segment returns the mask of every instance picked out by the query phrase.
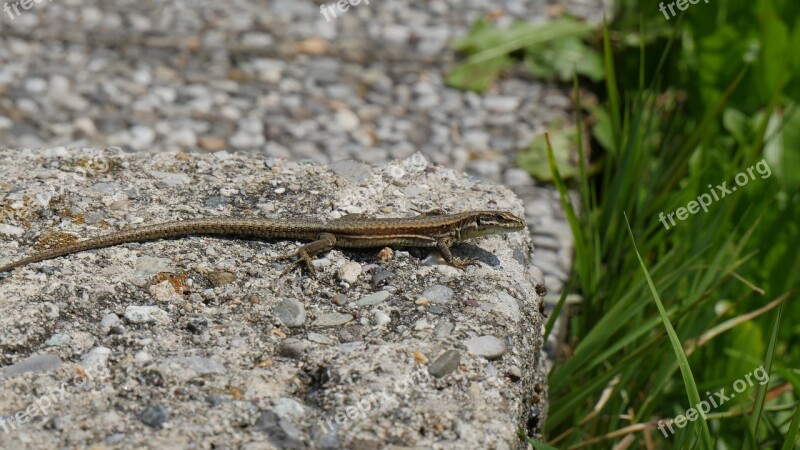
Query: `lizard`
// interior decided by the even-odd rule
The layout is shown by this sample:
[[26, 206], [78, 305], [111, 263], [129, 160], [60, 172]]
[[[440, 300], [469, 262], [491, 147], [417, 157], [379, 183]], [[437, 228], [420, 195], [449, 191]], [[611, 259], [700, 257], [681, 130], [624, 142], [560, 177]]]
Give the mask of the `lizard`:
[[311, 241], [293, 252], [278, 259], [297, 258], [281, 272], [281, 277], [303, 262], [312, 275], [316, 274], [312, 261], [312, 257], [335, 248], [356, 249], [360, 248], [405, 247], [436, 248], [447, 263], [462, 270], [471, 265], [479, 265], [476, 258], [455, 258], [449, 248], [456, 243], [482, 236], [520, 231], [525, 228], [525, 221], [509, 212], [488, 210], [467, 211], [449, 214], [439, 208], [413, 217], [393, 218], [367, 218], [359, 214], [348, 215], [325, 222], [314, 218], [268, 219], [207, 218], [168, 222], [134, 228], [96, 237], [37, 253], [19, 260], [0, 266], [0, 274], [30, 264], [89, 250], [105, 248], [122, 244], [184, 237], [197, 235]]

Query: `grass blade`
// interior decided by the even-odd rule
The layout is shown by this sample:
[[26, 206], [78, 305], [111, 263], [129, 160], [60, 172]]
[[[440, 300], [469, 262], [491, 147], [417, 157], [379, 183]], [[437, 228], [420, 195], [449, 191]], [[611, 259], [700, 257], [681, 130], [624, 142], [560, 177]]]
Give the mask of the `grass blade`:
[[[623, 213], [634, 250], [655, 301], [680, 367], [687, 392], [689, 401], [691, 405], [698, 405], [700, 402], [700, 396], [690, 367], [688, 361], [684, 352], [682, 343], [670, 322], [663, 304], [660, 298], [650, 275], [636, 245], [635, 239], [626, 214]], [[713, 448], [713, 444], [707, 422], [704, 417], [700, 416], [698, 420], [700, 426], [703, 448], [710, 450]]]
[[[783, 307], [785, 303], [781, 302], [776, 314], [776, 318], [767, 350], [764, 367], [768, 375], [771, 373], [776, 342], [778, 338], [778, 334], [782, 315]], [[758, 435], [758, 428], [762, 413], [766, 394], [768, 390], [766, 386], [761, 386], [757, 395], [750, 427], [751, 433], [756, 439]]]

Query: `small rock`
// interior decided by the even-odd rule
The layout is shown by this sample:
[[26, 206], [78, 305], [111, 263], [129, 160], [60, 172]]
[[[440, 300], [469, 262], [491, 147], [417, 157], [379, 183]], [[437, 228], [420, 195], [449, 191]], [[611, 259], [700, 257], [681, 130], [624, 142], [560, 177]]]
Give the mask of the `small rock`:
[[32, 93], [40, 93], [45, 91], [48, 86], [47, 82], [43, 79], [36, 77], [38, 78], [31, 78], [27, 80], [24, 84], [26, 90]]
[[363, 297], [355, 303], [356, 305], [361, 307], [366, 306], [371, 306], [379, 304], [385, 301], [390, 297], [390, 292], [383, 290], [368, 295]]
[[30, 357], [15, 364], [5, 367], [3, 371], [0, 374], [0, 380], [13, 377], [19, 375], [30, 372], [40, 373], [54, 370], [61, 366], [62, 362], [57, 356], [50, 354], [42, 354]]
[[361, 264], [354, 262], [350, 262], [343, 265], [338, 269], [337, 274], [341, 280], [351, 284], [356, 282], [362, 271]]
[[288, 338], [281, 342], [279, 349], [279, 354], [282, 356], [295, 359], [300, 359], [305, 351], [309, 346], [308, 342], [295, 338]]
[[134, 355], [134, 359], [136, 362], [143, 363], [149, 362], [152, 359], [148, 352], [143, 351], [139, 351]]
[[453, 290], [443, 285], [435, 285], [428, 288], [421, 294], [420, 299], [426, 299], [432, 302], [441, 304], [446, 303], [451, 300], [454, 295]]
[[155, 131], [148, 127], [136, 125], [130, 128], [131, 140], [129, 141], [129, 145], [136, 150], [143, 150], [152, 144], [156, 137]]
[[420, 319], [415, 322], [415, 323], [413, 327], [415, 331], [420, 331], [432, 328], [432, 326], [424, 319]]
[[388, 247], [383, 247], [378, 253], [378, 261], [383, 261], [383, 262], [391, 260], [394, 256], [394, 250]]
[[226, 142], [224, 138], [217, 137], [213, 136], [203, 136], [198, 139], [199, 146], [205, 150], [213, 151], [220, 150], [224, 149], [226, 146]]
[[339, 293], [338, 293], [334, 295], [331, 302], [339, 306], [343, 306], [347, 305], [351, 301], [349, 297], [343, 294]]
[[288, 327], [299, 327], [304, 325], [306, 320], [306, 311], [304, 306], [301, 302], [294, 298], [290, 298], [280, 302], [275, 308], [274, 312], [276, 317], [285, 325]]
[[186, 128], [173, 130], [167, 137], [168, 141], [182, 147], [189, 148], [193, 148], [197, 143], [197, 139], [196, 135], [193, 130]]
[[215, 407], [221, 404], [228, 403], [233, 401], [233, 396], [226, 394], [212, 394], [205, 398], [206, 402], [213, 407]]
[[544, 274], [540, 268], [536, 266], [530, 265], [528, 271], [529, 275], [535, 284], [544, 284], [545, 280]]
[[324, 335], [317, 333], [313, 332], [309, 332], [307, 336], [308, 340], [314, 342], [327, 345], [336, 345], [337, 341]]
[[435, 377], [440, 378], [454, 371], [460, 363], [460, 351], [453, 349], [451, 349], [439, 356], [429, 367], [429, 373]]
[[373, 314], [373, 323], [377, 326], [382, 326], [387, 324], [391, 322], [390, 316], [384, 312], [379, 310], [375, 310]]
[[64, 345], [70, 342], [72, 338], [68, 334], [62, 333], [58, 333], [49, 338], [44, 344], [46, 346], [51, 346], [55, 347]]
[[106, 333], [115, 325], [119, 324], [120, 320], [119, 316], [113, 313], [111, 313], [104, 316], [101, 320], [101, 326]]
[[192, 317], [188, 322], [186, 327], [191, 333], [195, 334], [199, 334], [206, 330], [208, 326], [208, 322], [205, 318], [201, 317]]
[[335, 115], [335, 120], [338, 125], [345, 131], [354, 131], [360, 125], [360, 121], [357, 115], [353, 112], [349, 110], [344, 109], [340, 109]]
[[499, 358], [506, 353], [507, 349], [505, 342], [494, 336], [488, 335], [469, 339], [464, 342], [469, 352], [487, 359], [491, 360]]
[[156, 323], [163, 324], [169, 323], [170, 319], [168, 313], [155, 306], [141, 306], [129, 305], [125, 311], [124, 316], [127, 321], [134, 324]]
[[150, 286], [148, 290], [155, 300], [161, 303], [178, 302], [183, 301], [183, 296], [176, 291], [174, 286], [167, 280], [165, 280], [157, 284]]
[[435, 265], [437, 271], [444, 276], [456, 278], [457, 277], [462, 276], [462, 271], [459, 269], [444, 263], [443, 260], [435, 259], [429, 257], [422, 261], [429, 265]]
[[520, 100], [519, 98], [510, 96], [489, 95], [485, 97], [484, 102], [485, 107], [489, 110], [498, 113], [509, 113], [514, 111], [518, 108]]
[[164, 406], [156, 404], [157, 405], [150, 405], [140, 412], [139, 419], [145, 424], [152, 428], [159, 429], [162, 427], [165, 422], [169, 420], [170, 415], [168, 411]]
[[232, 200], [229, 198], [218, 196], [210, 197], [204, 201], [204, 206], [208, 208], [215, 208], [226, 205], [231, 203]]
[[109, 348], [102, 346], [98, 346], [87, 353], [81, 360], [80, 365], [85, 369], [90, 372], [102, 371], [106, 370], [109, 358], [112, 352]]
[[272, 409], [279, 418], [287, 420], [298, 421], [302, 420], [306, 413], [304, 405], [294, 399], [286, 397], [281, 397], [276, 399]]
[[515, 365], [511, 365], [506, 371], [506, 373], [511, 380], [513, 381], [517, 381], [521, 379], [523, 374], [522, 373], [521, 369], [517, 366]]
[[291, 422], [281, 418], [273, 411], [269, 410], [262, 413], [255, 425], [255, 430], [266, 434], [270, 440], [277, 448], [284, 449], [305, 448], [302, 441], [302, 434], [298, 428]]
[[225, 271], [214, 271], [208, 274], [208, 278], [212, 285], [216, 287], [225, 286], [223, 285], [229, 284], [235, 281], [237, 277], [233, 273]]
[[145, 278], [164, 272], [171, 272], [174, 266], [173, 261], [167, 258], [162, 258], [146, 256], [137, 258], [135, 265], [135, 277]]
[[184, 186], [190, 184], [191, 180], [189, 176], [183, 173], [178, 173], [155, 171], [149, 171], [148, 173], [155, 178], [165, 185], [170, 186]]
[[368, 178], [373, 170], [372, 167], [362, 162], [351, 159], [345, 159], [343, 160], [337, 161], [328, 165], [329, 169], [338, 175], [346, 179], [352, 183], [358, 183]]
[[362, 341], [352, 341], [354, 342], [349, 342], [341, 344], [339, 348], [341, 353], [347, 354], [360, 349], [365, 345]]
[[[336, 334], [339, 342], [346, 343], [351, 342], [358, 341], [362, 340], [367, 331], [365, 327], [361, 325], [352, 325], [354, 326], [343, 327], [336, 329]], [[366, 321], [366, 318], [362, 318], [362, 320]]]
[[[322, 450], [337, 450], [341, 448], [338, 437], [338, 426], [333, 422], [333, 427], [329, 430], [323, 434], [319, 435], [316, 440], [317, 447]], [[327, 429], [328, 427], [324, 427]]]
[[379, 269], [372, 275], [371, 282], [372, 286], [375, 287], [379, 286], [383, 282], [397, 275], [391, 271], [383, 269]]
[[159, 371], [166, 377], [176, 377], [182, 380], [189, 380], [201, 376], [217, 374], [217, 375], [226, 373], [226, 368], [221, 362], [215, 359], [196, 356], [188, 357], [172, 357], [167, 359], [158, 366]]
[[333, 312], [334, 313], [326, 313], [319, 316], [312, 324], [312, 326], [319, 327], [330, 327], [343, 325], [353, 320], [353, 316], [349, 314], [345, 314]]
[[440, 340], [450, 336], [455, 326], [453, 323], [447, 320], [443, 320], [438, 322], [433, 331], [435, 338]]
[[5, 234], [15, 236], [20, 236], [24, 233], [24, 229], [10, 225], [0, 223], [0, 234]]
[[516, 322], [521, 319], [521, 313], [518, 301], [506, 291], [500, 290], [496, 295], [497, 300], [493, 309], [502, 314], [507, 316], [511, 321]]

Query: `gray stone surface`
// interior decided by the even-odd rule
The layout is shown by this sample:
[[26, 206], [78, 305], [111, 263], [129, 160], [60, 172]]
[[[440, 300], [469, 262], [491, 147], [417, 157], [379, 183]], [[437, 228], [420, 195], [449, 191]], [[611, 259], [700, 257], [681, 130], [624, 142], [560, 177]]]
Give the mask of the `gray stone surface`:
[[[530, 417], [527, 402], [535, 383], [544, 384], [539, 303], [526, 259], [514, 255], [533, 251], [527, 233], [485, 237], [453, 248], [458, 257], [478, 256], [482, 264], [461, 271], [445, 265], [425, 264], [425, 253], [333, 250], [321, 258], [316, 279], [297, 271], [284, 278], [276, 278], [284, 265], [275, 258], [296, 248], [299, 243], [195, 237], [126, 245], [82, 253], [20, 268], [0, 281], [0, 373], [14, 372], [0, 384], [0, 416], [25, 410], [50, 389], [65, 385], [64, 397], [7, 434], [0, 432], [0, 448], [187, 448], [197, 442], [220, 448], [383, 448], [388, 445], [417, 448], [517, 448], [519, 425], [535, 435], [541, 417]], [[60, 242], [72, 236], [87, 237], [141, 224], [204, 216], [271, 217], [310, 216], [325, 220], [356, 212], [377, 216], [407, 216], [439, 206], [454, 211], [477, 208], [506, 209], [523, 215], [522, 203], [508, 190], [429, 163], [420, 169], [412, 158], [368, 169], [356, 184], [323, 166], [237, 154], [132, 154], [115, 151], [48, 149], [0, 151], [0, 222], [24, 229], [23, 235], [0, 235], [0, 262], [29, 254], [38, 242]], [[303, 304], [308, 319], [302, 326], [287, 328], [275, 314], [276, 306], [293, 297]], [[342, 282], [339, 267], [357, 261], [368, 275], [382, 268], [395, 274], [376, 287], [368, 276]], [[489, 345], [486, 357], [473, 354], [464, 343], [479, 336], [494, 336], [506, 346], [502, 352]], [[338, 293], [359, 300], [382, 290], [391, 295], [375, 306], [331, 302]], [[424, 290], [443, 285], [454, 291], [447, 303], [418, 302]], [[64, 363], [28, 364], [29, 369], [7, 369], [45, 351]], [[140, 259], [164, 258], [168, 272], [142, 274]], [[233, 274], [236, 281], [219, 285], [208, 277], [217, 270]], [[45, 341], [59, 332], [72, 337], [58, 347], [45, 347]], [[74, 177], [87, 160], [108, 168]], [[104, 364], [102, 377], [78, 367], [88, 362]], [[223, 196], [231, 201], [213, 208], [205, 206], [208, 198]], [[391, 319], [378, 324], [371, 320], [373, 307]], [[189, 181], [183, 185], [164, 183], [165, 177], [154, 172]], [[90, 213], [101, 219], [91, 223], [84, 220]], [[99, 182], [114, 189], [92, 190]], [[326, 327], [317, 327], [322, 318], [331, 318]], [[173, 295], [162, 295], [165, 287], [173, 288]], [[112, 313], [123, 321], [104, 319]]]

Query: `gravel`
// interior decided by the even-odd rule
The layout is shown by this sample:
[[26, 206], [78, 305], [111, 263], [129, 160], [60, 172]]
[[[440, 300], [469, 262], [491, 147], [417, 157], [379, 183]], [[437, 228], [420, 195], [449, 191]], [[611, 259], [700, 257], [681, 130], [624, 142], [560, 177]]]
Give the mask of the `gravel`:
[[[0, 305], [0, 375], [28, 371], [15, 365], [32, 358], [31, 373], [43, 373], [103, 345], [112, 350], [110, 366], [130, 365], [138, 377], [120, 374], [106, 389], [129, 386], [162, 399], [163, 379], [146, 367], [161, 363], [169, 352], [188, 352], [179, 342], [209, 351], [253, 349], [245, 358], [267, 371], [285, 350], [296, 359], [312, 358], [319, 367], [328, 367], [317, 346], [339, 355], [359, 355], [359, 343], [401, 342], [408, 346], [422, 338], [431, 359], [476, 332], [506, 338], [485, 321], [506, 320], [513, 331], [533, 314], [514, 284], [532, 275], [556, 299], [570, 276], [574, 246], [556, 191], [537, 184], [514, 164], [517, 156], [549, 123], [571, 120], [570, 90], [507, 73], [483, 96], [446, 87], [444, 77], [457, 61], [448, 44], [484, 16], [505, 27], [520, 19], [543, 22], [566, 12], [599, 23], [604, 12], [594, 1], [573, 0], [552, 6], [541, 0], [396, 2], [356, 6], [329, 22], [320, 13], [319, 4], [273, 0], [267, 6], [245, 1], [177, 0], [173, 2], [74, 0], [38, 3], [15, 18], [0, 16], [0, 142], [14, 151], [0, 153], [0, 223], [0, 261], [22, 253], [45, 232], [55, 229], [83, 236], [125, 226], [204, 215], [313, 213], [335, 217], [349, 213], [406, 213], [443, 206], [454, 212], [470, 206], [503, 207], [490, 185], [468, 185], [457, 172], [508, 185], [521, 200], [538, 252], [520, 245], [508, 259], [485, 262], [499, 271], [514, 263], [528, 268], [496, 292], [472, 292], [461, 283], [462, 273], [434, 257], [418, 260], [405, 252], [384, 252], [376, 258], [342, 262], [338, 250], [314, 262], [320, 272], [335, 271], [337, 287], [314, 291], [307, 279], [273, 298], [273, 289], [287, 289], [252, 281], [270, 276], [274, 255], [286, 253], [286, 246], [265, 254], [261, 247], [231, 247], [191, 238], [188, 252], [155, 242], [144, 255], [132, 245], [43, 264], [25, 279], [47, 292], [0, 279], [3, 297], [12, 300]], [[245, 442], [184, 418], [198, 411], [176, 397], [151, 405], [134, 396], [113, 412], [78, 399], [68, 407], [77, 412], [53, 418], [68, 441], [30, 427], [14, 435], [39, 447], [86, 447], [97, 442], [69, 430], [87, 429], [105, 436], [108, 446], [189, 447], [185, 429], [208, 431], [212, 445], [222, 447]], [[258, 377], [237, 366], [232, 374], [207, 373], [216, 392], [201, 397], [232, 398], [218, 405], [220, 420], [251, 435], [266, 433], [278, 447], [375, 448], [386, 443], [373, 429], [348, 421], [324, 432], [309, 426], [320, 407], [345, 407], [334, 388], [300, 420], [283, 418], [261, 400], [275, 397]], [[14, 383], [2, 391], [14, 411], [27, 405], [34, 395]], [[295, 298], [309, 308], [308, 320], [295, 308], [262, 321], [280, 301]], [[398, 357], [389, 350], [352, 363], [388, 365]], [[494, 432], [518, 420], [489, 411]], [[456, 441], [457, 432], [427, 430], [446, 446]], [[444, 402], [435, 414], [457, 418], [459, 410]], [[278, 350], [281, 333], [305, 337]], [[503, 372], [505, 358], [519, 359], [513, 349], [492, 362]], [[564, 334], [563, 321], [557, 321], [548, 349]], [[326, 171], [310, 166], [267, 157], [329, 164]], [[477, 368], [466, 351], [460, 357], [468, 372]], [[393, 437], [397, 445], [416, 445], [415, 438]], [[141, 424], [161, 434], [144, 440]], [[533, 413], [541, 423], [547, 410], [536, 408]], [[321, 381], [326, 378], [313, 373], [296, 376]], [[245, 379], [255, 387], [236, 391]], [[527, 378], [516, 390], [523, 399]], [[91, 147], [116, 146], [105, 153]], [[53, 277], [61, 283], [37, 285]], [[154, 282], [159, 273], [174, 277]], [[464, 320], [482, 321], [465, 328]], [[31, 153], [23, 147], [46, 147]]]

